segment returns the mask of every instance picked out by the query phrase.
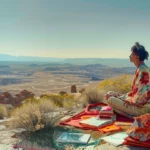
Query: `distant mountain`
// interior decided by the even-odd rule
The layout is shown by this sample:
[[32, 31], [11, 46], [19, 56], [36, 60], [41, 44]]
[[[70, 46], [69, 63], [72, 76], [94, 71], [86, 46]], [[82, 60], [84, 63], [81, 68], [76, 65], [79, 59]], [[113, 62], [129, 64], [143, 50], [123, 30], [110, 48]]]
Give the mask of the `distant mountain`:
[[[20, 64], [22, 62], [35, 62], [31, 65], [36, 66], [35, 63], [36, 62], [46, 62], [56, 64], [66, 64], [81, 65], [85, 65], [100, 64], [112, 67], [134, 67], [133, 63], [130, 63], [129, 59], [112, 58], [61, 58], [45, 57], [41, 57], [25, 56], [18, 56], [18, 57], [5, 54], [0, 54], [0, 61], [11, 61], [18, 62], [19, 60]], [[146, 63], [149, 67], [150, 65], [150, 61], [146, 61]]]
[[[134, 67], [133, 63], [131, 63], [129, 59], [113, 58], [74, 58], [72, 59], [65, 59], [64, 62], [67, 63], [79, 65], [83, 65], [94, 64], [100, 64], [112, 67], [118, 67], [116, 68], [121, 67]], [[145, 62], [149, 67], [150, 65], [150, 61], [145, 61]]]
[[27, 56], [15, 56], [4, 54], [0, 54], [0, 61], [28, 61], [35, 62], [33, 61], [40, 62], [40, 61], [47, 62], [60, 62], [64, 61], [64, 58], [60, 58], [46, 57], [41, 57]]
[[10, 69], [10, 66], [8, 65], [0, 65], [0, 69]]

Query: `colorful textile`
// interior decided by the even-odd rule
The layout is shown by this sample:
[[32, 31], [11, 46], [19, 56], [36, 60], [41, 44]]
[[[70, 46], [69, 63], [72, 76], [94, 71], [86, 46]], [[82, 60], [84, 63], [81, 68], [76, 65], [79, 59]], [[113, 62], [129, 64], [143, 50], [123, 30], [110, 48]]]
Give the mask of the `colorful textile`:
[[[97, 127], [87, 126], [83, 126], [80, 124], [79, 123], [81, 120], [83, 116], [93, 117], [97, 117], [99, 113], [99, 111], [94, 111], [94, 107], [93, 106], [97, 107], [105, 104], [99, 103], [96, 104], [89, 104], [85, 110], [85, 111], [82, 112], [64, 121], [60, 122], [60, 125], [67, 125], [72, 126], [83, 129], [88, 130], [98, 130], [98, 128]], [[116, 116], [116, 121], [129, 122], [133, 122], [133, 119], [127, 118], [118, 114]], [[93, 107], [92, 110], [89, 110], [89, 108], [90, 108]]]
[[139, 117], [136, 117], [134, 118], [135, 120], [131, 127], [129, 127], [131, 128], [127, 130], [127, 134], [134, 139], [140, 141], [146, 141], [150, 140], [150, 114], [146, 114]]
[[115, 92], [108, 92], [106, 95], [106, 99], [109, 99], [111, 97], [115, 97], [120, 99], [124, 101], [128, 101], [134, 105], [140, 106], [144, 105], [148, 103], [150, 103], [150, 68], [143, 63], [145, 62], [141, 63], [139, 67], [135, 70], [134, 77], [132, 83], [132, 90], [128, 93], [124, 94], [120, 94]]
[[141, 147], [150, 148], [150, 140], [142, 142], [134, 139], [130, 137], [129, 137], [125, 138], [125, 139], [123, 143], [125, 145], [136, 146]]
[[100, 130], [103, 134], [104, 133], [115, 131], [119, 131], [123, 129], [122, 128], [114, 124], [110, 125], [109, 125], [105, 127], [99, 129], [99, 132]]

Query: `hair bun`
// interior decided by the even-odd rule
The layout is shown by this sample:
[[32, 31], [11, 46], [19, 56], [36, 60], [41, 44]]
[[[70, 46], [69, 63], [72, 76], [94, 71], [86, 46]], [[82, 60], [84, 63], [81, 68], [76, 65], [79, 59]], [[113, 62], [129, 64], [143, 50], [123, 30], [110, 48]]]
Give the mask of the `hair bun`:
[[141, 45], [137, 42], [136, 41], [135, 45], [138, 49], [140, 46]]

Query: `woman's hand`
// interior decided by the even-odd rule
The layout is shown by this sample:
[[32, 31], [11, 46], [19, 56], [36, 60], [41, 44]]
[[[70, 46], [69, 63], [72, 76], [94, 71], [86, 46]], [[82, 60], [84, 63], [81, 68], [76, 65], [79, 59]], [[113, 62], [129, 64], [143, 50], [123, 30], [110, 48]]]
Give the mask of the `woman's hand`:
[[125, 100], [124, 102], [124, 106], [128, 108], [129, 107], [132, 105], [133, 105], [133, 103], [129, 101]]
[[105, 94], [104, 96], [107, 101], [112, 95], [108, 94]]
[[142, 105], [137, 105], [137, 104], [127, 100], [124, 101], [124, 106], [128, 108], [128, 107], [133, 106], [142, 107]]

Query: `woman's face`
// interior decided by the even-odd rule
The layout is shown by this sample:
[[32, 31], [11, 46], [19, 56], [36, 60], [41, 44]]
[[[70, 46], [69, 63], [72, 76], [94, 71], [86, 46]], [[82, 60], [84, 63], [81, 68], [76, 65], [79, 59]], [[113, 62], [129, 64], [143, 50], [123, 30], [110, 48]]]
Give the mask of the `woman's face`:
[[133, 52], [132, 51], [129, 57], [130, 58], [130, 62], [136, 62], [139, 58], [139, 56], [138, 56]]

